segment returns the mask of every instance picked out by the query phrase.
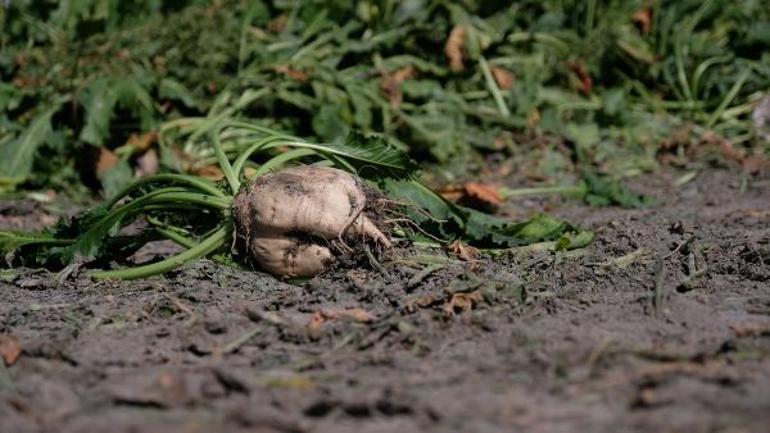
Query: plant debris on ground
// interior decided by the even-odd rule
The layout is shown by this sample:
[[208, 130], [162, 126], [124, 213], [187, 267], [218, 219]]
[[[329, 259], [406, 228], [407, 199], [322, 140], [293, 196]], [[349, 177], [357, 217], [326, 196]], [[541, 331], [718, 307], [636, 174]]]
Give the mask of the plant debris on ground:
[[[770, 163], [770, 7], [762, 0], [525, 0], [513, 2], [470, 0], [253, 1], [237, 0], [17, 0], [0, 2], [0, 379], [0, 432], [103, 431], [363, 432], [658, 431], [726, 432], [763, 431], [770, 422], [770, 296], [769, 180]], [[316, 195], [327, 183], [303, 184], [323, 172], [345, 183], [320, 201], [364, 218], [335, 218], [322, 232], [259, 217], [253, 238], [236, 219], [233, 203], [250, 188]], [[274, 268], [279, 278], [254, 270], [238, 229], [271, 261], [277, 252], [321, 251], [322, 273]], [[370, 237], [352, 236], [367, 219], [377, 228]], [[326, 267], [327, 249], [337, 265]], [[284, 182], [307, 170], [301, 181]]]

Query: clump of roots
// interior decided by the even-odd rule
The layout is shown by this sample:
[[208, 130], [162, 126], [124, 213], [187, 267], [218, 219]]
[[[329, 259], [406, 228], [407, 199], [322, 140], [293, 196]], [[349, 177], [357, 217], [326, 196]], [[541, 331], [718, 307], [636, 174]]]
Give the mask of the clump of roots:
[[332, 168], [313, 166], [298, 166], [267, 174], [243, 186], [234, 199], [233, 210], [236, 231], [235, 240], [239, 252], [248, 260], [274, 275], [283, 276], [313, 276], [329, 268], [335, 260], [360, 256], [361, 247], [372, 244], [381, 249], [389, 249], [387, 214], [390, 208], [389, 201], [379, 192], [366, 186], [361, 180], [346, 172]]

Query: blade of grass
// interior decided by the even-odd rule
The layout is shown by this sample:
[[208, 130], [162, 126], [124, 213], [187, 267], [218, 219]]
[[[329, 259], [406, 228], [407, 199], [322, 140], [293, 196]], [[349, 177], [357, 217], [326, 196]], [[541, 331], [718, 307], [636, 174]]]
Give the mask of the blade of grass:
[[492, 74], [489, 66], [485, 58], [481, 55], [479, 62], [487, 86], [494, 99], [499, 111], [502, 116], [506, 117], [510, 117], [510, 112], [506, 104], [503, 96]]
[[725, 96], [720, 104], [712, 115], [707, 123], [707, 128], [712, 128], [717, 122], [722, 115], [738, 94], [748, 78], [749, 78], [751, 71], [750, 69], [745, 69]]

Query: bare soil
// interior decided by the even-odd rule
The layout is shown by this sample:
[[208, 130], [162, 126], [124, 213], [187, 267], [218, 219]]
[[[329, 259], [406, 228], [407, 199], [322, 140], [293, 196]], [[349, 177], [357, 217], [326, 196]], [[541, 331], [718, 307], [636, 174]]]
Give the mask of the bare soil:
[[[382, 262], [382, 269], [338, 269], [305, 282], [283, 282], [260, 272], [242, 271], [202, 261], [160, 278], [127, 282], [96, 282], [84, 277], [63, 278], [41, 271], [25, 270], [0, 282], [0, 334], [16, 336], [23, 351], [16, 362], [0, 370], [0, 432], [400, 432], [765, 432], [770, 430], [770, 182], [715, 168], [676, 188], [673, 175], [662, 174], [638, 180], [636, 187], [657, 197], [658, 205], [645, 209], [591, 208], [572, 201], [523, 200], [512, 204], [519, 209], [545, 209], [596, 232], [596, 240], [586, 249], [555, 253], [522, 248], [476, 262], [461, 262], [438, 251], [402, 246]], [[40, 210], [25, 203], [2, 203], [0, 222], [4, 227], [34, 225]], [[165, 247], [144, 252], [148, 258]], [[432, 272], [420, 271], [430, 261]]]

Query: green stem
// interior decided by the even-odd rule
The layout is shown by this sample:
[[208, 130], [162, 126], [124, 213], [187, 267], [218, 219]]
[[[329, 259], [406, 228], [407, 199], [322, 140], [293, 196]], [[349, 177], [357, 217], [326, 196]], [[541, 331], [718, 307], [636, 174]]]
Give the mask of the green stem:
[[751, 70], [749, 69], [745, 69], [731, 88], [725, 97], [710, 118], [707, 124], [707, 128], [712, 128], [716, 123], [730, 104], [740, 91], [750, 74]]
[[175, 204], [196, 204], [205, 206], [224, 211], [229, 211], [232, 204], [232, 199], [228, 198], [222, 198], [196, 192], [176, 191], [170, 191], [153, 195], [142, 202], [144, 204], [157, 204], [162, 203]]
[[214, 183], [202, 178], [194, 176], [179, 174], [159, 174], [140, 179], [121, 190], [107, 202], [106, 207], [108, 209], [113, 207], [119, 200], [142, 187], [151, 183], [162, 182], [185, 184], [195, 188], [210, 195], [223, 198], [227, 197]]
[[509, 198], [537, 195], [556, 194], [562, 194], [570, 196], [581, 196], [585, 195], [586, 190], [585, 186], [556, 186], [540, 187], [515, 189], [501, 188], [499, 191], [501, 196], [506, 199]]
[[318, 152], [314, 150], [302, 148], [298, 148], [278, 155], [272, 158], [259, 167], [259, 168], [253, 176], [254, 178], [258, 178], [273, 169], [281, 166], [290, 160], [317, 154]]
[[210, 132], [209, 136], [213, 145], [218, 162], [229, 184], [232, 194], [236, 194], [240, 187], [240, 183], [228, 158], [222, 148], [220, 140], [220, 133], [222, 129], [222, 125], [220, 124]]
[[253, 154], [259, 150], [264, 146], [272, 142], [284, 140], [282, 137], [270, 136], [265, 138], [261, 139], [254, 143], [237, 157], [237, 158], [233, 164], [233, 170], [236, 176], [240, 176], [241, 173], [246, 162]]
[[215, 251], [226, 243], [232, 231], [232, 224], [229, 222], [222, 226], [211, 235], [195, 246], [179, 254], [156, 263], [125, 269], [106, 271], [99, 271], [91, 273], [90, 276], [99, 279], [134, 279], [143, 278], [167, 272], [184, 264], [203, 257]]
[[510, 117], [510, 112], [506, 104], [503, 96], [492, 74], [489, 66], [485, 58], [483, 56], [478, 60], [488, 88], [493, 97], [500, 112], [503, 117]]

